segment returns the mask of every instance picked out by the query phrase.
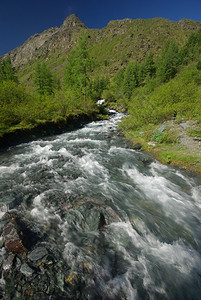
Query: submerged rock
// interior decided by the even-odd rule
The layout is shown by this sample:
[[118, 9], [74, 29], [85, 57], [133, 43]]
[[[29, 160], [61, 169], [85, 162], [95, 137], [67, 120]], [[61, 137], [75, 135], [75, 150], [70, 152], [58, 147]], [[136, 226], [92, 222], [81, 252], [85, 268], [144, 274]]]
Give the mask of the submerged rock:
[[22, 264], [22, 265], [20, 269], [20, 272], [26, 276], [29, 277], [34, 273], [34, 270], [30, 267], [29, 267], [27, 263], [26, 263]]
[[9, 255], [7, 259], [4, 261], [2, 268], [3, 271], [8, 271], [12, 268], [15, 257], [15, 254], [10, 254], [12, 255]]
[[28, 256], [28, 258], [32, 261], [36, 261], [41, 259], [48, 254], [48, 252], [46, 248], [44, 247], [38, 247], [32, 251]]
[[66, 218], [68, 219], [68, 224], [69, 224], [79, 230], [81, 229], [86, 232], [87, 231], [100, 231], [104, 229], [104, 226], [109, 224], [112, 222], [117, 222], [121, 219], [119, 217], [111, 207], [107, 205], [102, 201], [96, 199], [90, 198], [87, 198], [79, 200], [76, 199], [74, 203], [73, 200], [71, 203], [67, 202], [62, 204], [62, 208], [67, 212]]
[[18, 253], [26, 252], [27, 250], [23, 244], [21, 234], [19, 233], [19, 229], [14, 219], [13, 219], [4, 227], [3, 231], [4, 243], [6, 248], [9, 252]]

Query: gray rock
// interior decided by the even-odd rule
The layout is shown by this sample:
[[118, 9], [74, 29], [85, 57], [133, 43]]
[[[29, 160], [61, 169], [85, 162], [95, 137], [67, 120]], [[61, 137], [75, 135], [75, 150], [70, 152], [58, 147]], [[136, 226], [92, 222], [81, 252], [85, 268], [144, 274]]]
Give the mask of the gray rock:
[[163, 132], [165, 131], [166, 127], [166, 125], [165, 124], [161, 125], [161, 126], [158, 130], [158, 131]]
[[187, 123], [183, 122], [179, 124], [181, 125], [180, 126], [184, 129], [188, 128], [189, 126]]
[[32, 261], [36, 261], [41, 259], [48, 254], [47, 249], [43, 247], [39, 247], [35, 249], [28, 255], [28, 258]]
[[29, 265], [25, 263], [23, 264], [22, 265], [20, 269], [20, 272], [26, 276], [28, 277], [32, 275], [34, 272], [34, 270], [28, 266]]
[[4, 240], [3, 237], [0, 237], [0, 248], [2, 248], [4, 244]]
[[8, 256], [8, 257], [4, 262], [2, 268], [4, 271], [8, 271], [12, 268], [14, 259], [15, 258], [15, 254], [12, 254]]

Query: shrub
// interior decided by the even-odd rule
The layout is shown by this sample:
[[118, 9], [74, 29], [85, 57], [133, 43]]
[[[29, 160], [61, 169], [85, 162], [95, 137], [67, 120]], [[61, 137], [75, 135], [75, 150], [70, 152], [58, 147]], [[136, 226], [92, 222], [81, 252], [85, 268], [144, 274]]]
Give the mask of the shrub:
[[162, 143], [164, 140], [164, 135], [166, 135], [162, 132], [158, 130], [156, 130], [151, 137], [151, 141], [159, 143]]

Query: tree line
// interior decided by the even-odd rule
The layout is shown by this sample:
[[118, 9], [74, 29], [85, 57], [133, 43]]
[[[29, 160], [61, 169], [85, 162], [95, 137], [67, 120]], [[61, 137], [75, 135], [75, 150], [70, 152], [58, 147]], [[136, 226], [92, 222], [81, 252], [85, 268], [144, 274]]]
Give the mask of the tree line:
[[116, 97], [120, 103], [126, 103], [129, 117], [122, 121], [122, 129], [126, 131], [139, 129], [148, 124], [159, 124], [167, 120], [174, 118], [181, 120], [196, 120], [201, 123], [201, 113], [200, 115], [201, 99], [200, 93], [201, 87], [201, 31], [190, 35], [185, 45], [180, 49], [174, 40], [167, 41], [160, 55], [154, 59], [153, 52], [148, 53], [145, 59], [141, 64], [137, 62], [130, 62], [124, 70], [119, 70], [114, 77], [114, 87]]
[[133, 93], [138, 87], [146, 85], [149, 80], [153, 78], [157, 78], [159, 84], [165, 83], [175, 77], [181, 67], [188, 65], [191, 61], [197, 60], [197, 69], [201, 69], [201, 56], [199, 56], [199, 51], [201, 43], [201, 30], [197, 33], [192, 33], [186, 43], [180, 50], [175, 40], [168, 40], [165, 45], [160, 56], [155, 59], [152, 51], [149, 52], [142, 63], [139, 63], [135, 61], [129, 63], [125, 69], [121, 69], [115, 74], [114, 81], [114, 85], [116, 89], [120, 91], [124, 94], [126, 98], [130, 99]]
[[35, 86], [35, 93], [28, 91], [19, 81], [16, 70], [13, 67], [9, 55], [0, 64], [0, 128], [8, 127], [17, 124], [33, 124], [45, 120], [57, 120], [65, 117], [69, 114], [74, 113], [78, 114], [82, 112], [88, 113], [92, 110], [96, 110], [95, 101], [100, 97], [102, 93], [109, 85], [109, 78], [104, 76], [100, 77], [90, 78], [90, 74], [94, 65], [94, 61], [90, 56], [88, 44], [88, 37], [85, 32], [79, 39], [76, 48], [70, 52], [65, 70], [64, 78], [62, 84], [55, 76], [45, 62], [37, 62], [33, 74], [33, 82]]
[[19, 81], [16, 70], [13, 67], [9, 55], [0, 64], [0, 126], [9, 126], [21, 123], [35, 123], [41, 120], [56, 120], [60, 118], [64, 118], [71, 113], [87, 112], [91, 109], [95, 109], [95, 100], [99, 99], [104, 96], [111, 101], [116, 101], [120, 104], [126, 105], [129, 110], [139, 112], [134, 116], [133, 120], [138, 118], [138, 123], [147, 121], [139, 117], [147, 108], [158, 111], [155, 107], [156, 100], [151, 99], [154, 89], [161, 87], [171, 81], [179, 73], [181, 69], [193, 62], [196, 62], [196, 69], [199, 73], [201, 69], [201, 32], [191, 34], [185, 45], [180, 50], [175, 41], [168, 41], [159, 56], [155, 57], [152, 51], [149, 52], [141, 63], [134, 61], [128, 63], [125, 69], [119, 69], [112, 80], [105, 76], [93, 76], [93, 70], [96, 63], [90, 56], [90, 52], [87, 33], [85, 32], [79, 39], [77, 45], [70, 53], [67, 60], [63, 81], [61, 83], [50, 70], [46, 62], [37, 62], [33, 74], [33, 82], [35, 86], [35, 94], [28, 91]]

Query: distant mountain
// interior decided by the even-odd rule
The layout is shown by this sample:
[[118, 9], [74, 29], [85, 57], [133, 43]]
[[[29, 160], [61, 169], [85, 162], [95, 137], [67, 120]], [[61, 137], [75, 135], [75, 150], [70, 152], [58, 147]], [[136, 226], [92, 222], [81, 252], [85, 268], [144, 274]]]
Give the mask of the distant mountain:
[[43, 57], [47, 57], [51, 53], [58, 51], [67, 51], [74, 45], [77, 38], [77, 34], [79, 33], [81, 29], [85, 29], [87, 28], [75, 14], [73, 14], [66, 18], [61, 27], [57, 27], [46, 30], [39, 34], [36, 34], [32, 36], [22, 45], [13, 50], [8, 53], [10, 55], [13, 65], [17, 67], [21, 67], [37, 59]]
[[[30, 64], [34, 63], [38, 59], [42, 60], [44, 59], [48, 62], [51, 69], [56, 72], [61, 72], [63, 67], [66, 63], [67, 58], [69, 51], [75, 46], [78, 39], [83, 30], [87, 30], [89, 37], [90, 50], [91, 54], [97, 62], [96, 67], [99, 73], [113, 74], [118, 69], [125, 66], [131, 60], [142, 61], [151, 48], [156, 57], [167, 39], [175, 39], [179, 46], [183, 46], [191, 32], [201, 29], [201, 22], [183, 19], [177, 22], [167, 20], [162, 18], [144, 19], [127, 19], [110, 21], [107, 26], [101, 29], [88, 29], [85, 25], [74, 13], [66, 18], [61, 27], [50, 28], [41, 33], [31, 36], [24, 44], [9, 52], [13, 65], [20, 69], [27, 69]], [[26, 70], [27, 74], [23, 81], [29, 80], [30, 75]], [[6, 56], [5, 54], [1, 59]]]

